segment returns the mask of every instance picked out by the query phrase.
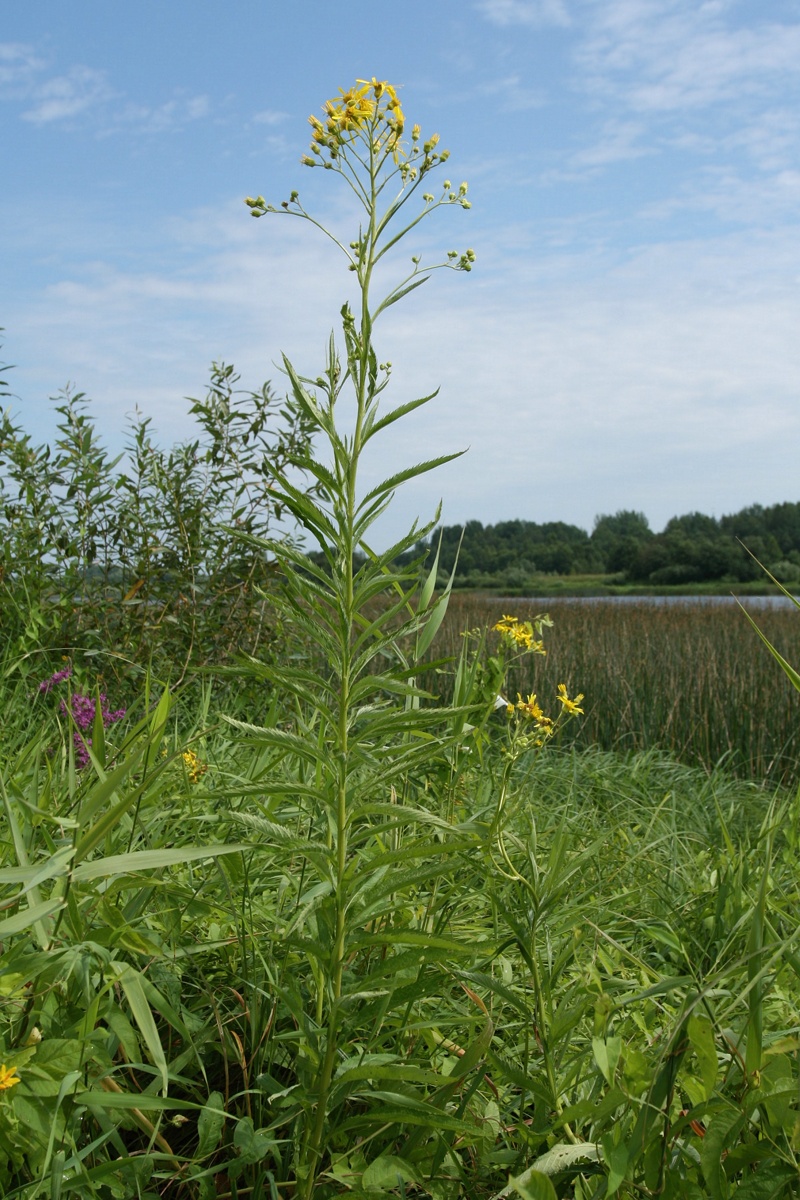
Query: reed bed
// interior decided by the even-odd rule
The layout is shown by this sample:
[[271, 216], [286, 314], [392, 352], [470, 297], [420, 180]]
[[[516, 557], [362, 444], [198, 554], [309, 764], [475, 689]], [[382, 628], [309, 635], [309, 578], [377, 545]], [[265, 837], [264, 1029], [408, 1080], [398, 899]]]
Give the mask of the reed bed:
[[[710, 769], [721, 762], [739, 777], [792, 785], [800, 781], [797, 765], [800, 700], [736, 605], [687, 603], [523, 601], [472, 594], [453, 597], [437, 646], [439, 654], [458, 654], [463, 630], [491, 627], [504, 611], [524, 619], [546, 610], [554, 620], [545, 657], [528, 657], [507, 681], [511, 698], [536, 691], [543, 705], [563, 681], [571, 695], [583, 691], [585, 716], [570, 725], [569, 736], [580, 749], [595, 745], [608, 750], [662, 749], [682, 761]], [[800, 662], [800, 617], [792, 609], [768, 608], [751, 610], [772, 644], [793, 664]]]

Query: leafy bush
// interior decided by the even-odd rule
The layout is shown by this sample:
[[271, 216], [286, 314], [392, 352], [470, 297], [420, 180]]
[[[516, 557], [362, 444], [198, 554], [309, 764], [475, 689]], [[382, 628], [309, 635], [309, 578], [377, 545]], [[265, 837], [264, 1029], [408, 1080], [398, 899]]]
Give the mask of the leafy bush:
[[274, 563], [244, 536], [266, 536], [282, 514], [271, 495], [271, 479], [307, 449], [309, 423], [290, 400], [278, 401], [266, 383], [259, 392], [241, 392], [233, 367], [214, 363], [207, 397], [192, 402], [190, 411], [199, 427], [197, 437], [165, 451], [152, 438], [149, 419], [137, 413], [130, 425], [126, 454], [111, 458], [100, 440], [83, 394], [66, 394], [56, 405], [59, 433], [54, 445], [35, 445], [7, 410], [0, 421], [0, 628], [5, 644], [23, 652], [102, 655], [104, 671], [121, 675], [132, 666], [142, 668], [156, 651], [158, 669], [176, 682], [212, 661], [222, 666], [241, 650], [255, 652], [271, 642], [276, 622], [267, 598], [274, 582]]

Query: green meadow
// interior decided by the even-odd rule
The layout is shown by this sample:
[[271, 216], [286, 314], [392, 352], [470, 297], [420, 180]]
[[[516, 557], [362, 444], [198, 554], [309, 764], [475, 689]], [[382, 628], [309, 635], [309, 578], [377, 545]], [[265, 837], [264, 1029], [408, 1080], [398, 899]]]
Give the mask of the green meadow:
[[[239, 391], [234, 369], [215, 364], [207, 397], [193, 406], [197, 437], [168, 451], [155, 445], [145, 419], [132, 426], [125, 466], [105, 453], [82, 397], [64, 397], [55, 444], [38, 447], [7, 412], [2, 429], [0, 868], [0, 1194], [20, 1200], [318, 1200], [358, 1198], [789, 1200], [800, 1192], [800, 971], [796, 706], [800, 616], [793, 609], [756, 612], [762, 638], [736, 606], [503, 601], [456, 591], [435, 550], [417, 551], [438, 525], [438, 512], [381, 551], [371, 533], [406, 481], [447, 462], [447, 453], [364, 488], [358, 468], [370, 444], [427, 399], [392, 401], [391, 370], [374, 349], [380, 316], [441, 268], [469, 273], [472, 249], [412, 267], [387, 294], [373, 295], [373, 273], [385, 254], [435, 208], [468, 208], [467, 187], [440, 180], [448, 153], [407, 123], [393, 87], [373, 79], [341, 94], [313, 121], [308, 165], [336, 173], [363, 207], [362, 225], [342, 252], [359, 285], [360, 305], [345, 309], [318, 378], [303, 379], [284, 358], [289, 396]], [[276, 210], [260, 196], [245, 201], [254, 217], [312, 221], [295, 193]], [[287, 514], [303, 538], [283, 533]]]

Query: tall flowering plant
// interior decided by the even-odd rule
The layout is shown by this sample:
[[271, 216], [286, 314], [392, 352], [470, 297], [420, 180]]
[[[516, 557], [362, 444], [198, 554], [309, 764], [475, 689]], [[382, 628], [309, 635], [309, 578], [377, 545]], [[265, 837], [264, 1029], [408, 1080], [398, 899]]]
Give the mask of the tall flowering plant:
[[[311, 116], [311, 146], [302, 163], [340, 176], [364, 210], [357, 236], [346, 245], [305, 209], [296, 190], [277, 208], [260, 196], [245, 200], [252, 214], [302, 218], [337, 244], [358, 284], [358, 303], [343, 306], [341, 355], [331, 337], [324, 372], [316, 379], [303, 378], [284, 355], [283, 362], [295, 402], [313, 431], [315, 450], [295, 460], [317, 483], [313, 496], [296, 488], [287, 472], [276, 474], [273, 496], [316, 542], [320, 552], [314, 560], [290, 544], [269, 544], [283, 571], [285, 616], [319, 653], [313, 660], [293, 666], [252, 665], [292, 702], [284, 709], [301, 714], [293, 725], [247, 730], [271, 757], [272, 770], [261, 815], [248, 818], [262, 833], [266, 853], [288, 856], [291, 899], [277, 904], [273, 931], [288, 965], [278, 989], [288, 1013], [286, 1068], [296, 1080], [281, 1110], [292, 1131], [295, 1195], [307, 1199], [319, 1188], [358, 1174], [367, 1166], [364, 1150], [352, 1157], [354, 1143], [389, 1122], [381, 1140], [399, 1145], [403, 1129], [420, 1125], [409, 1104], [409, 1087], [422, 1105], [429, 1097], [416, 1067], [388, 1028], [397, 1029], [408, 1001], [399, 998], [410, 977], [425, 978], [425, 923], [409, 901], [408, 865], [417, 862], [425, 878], [434, 877], [465, 835], [441, 828], [434, 848], [429, 832], [436, 821], [415, 790], [435, 776], [454, 725], [416, 681], [444, 613], [449, 589], [435, 597], [436, 561], [425, 575], [418, 558], [406, 567], [397, 565], [439, 519], [412, 528], [383, 552], [374, 548], [369, 532], [402, 485], [457, 456], [450, 453], [404, 468], [366, 489], [361, 482], [362, 458], [370, 442], [434, 397], [410, 399], [385, 412], [378, 403], [390, 381], [391, 365], [380, 361], [374, 333], [378, 318], [442, 268], [470, 272], [475, 252], [453, 250], [431, 265], [412, 255], [409, 270], [385, 295], [372, 295], [376, 267], [430, 213], [445, 206], [468, 210], [467, 185], [444, 180], [435, 193], [429, 180], [449, 159], [436, 134], [425, 139], [416, 123], [409, 128], [395, 87], [374, 78], [358, 82], [325, 104], [321, 116]], [[312, 994], [300, 987], [291, 969], [292, 954], [314, 964]], [[454, 1120], [437, 1100], [430, 1117], [452, 1129]], [[457, 1067], [454, 1081], [476, 1062], [475, 1054]], [[363, 1102], [380, 1087], [385, 1106]], [[371, 980], [378, 943], [381, 981]], [[452, 944], [454, 958], [473, 949]]]

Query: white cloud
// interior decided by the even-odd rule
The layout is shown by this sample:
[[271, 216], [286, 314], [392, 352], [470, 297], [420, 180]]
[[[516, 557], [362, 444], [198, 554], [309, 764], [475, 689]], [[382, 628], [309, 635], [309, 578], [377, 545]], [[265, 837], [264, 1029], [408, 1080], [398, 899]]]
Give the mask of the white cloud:
[[286, 112], [274, 110], [263, 110], [252, 115], [251, 120], [256, 123], [271, 126], [276, 126], [284, 122], [290, 116]]
[[145, 134], [171, 132], [182, 129], [189, 123], [203, 118], [209, 115], [211, 108], [208, 97], [204, 95], [190, 96], [177, 95], [170, 100], [160, 105], [152, 106], [137, 104], [127, 104], [119, 113], [109, 117], [104, 125], [103, 133], [107, 135], [126, 130]]
[[4, 92], [18, 93], [25, 90], [37, 73], [44, 65], [43, 60], [36, 55], [34, 48], [28, 45], [16, 43], [0, 43], [0, 88]]
[[543, 107], [546, 103], [546, 96], [541, 88], [534, 88], [523, 82], [519, 74], [509, 74], [486, 82], [474, 84], [472, 88], [472, 95], [496, 97], [496, 110], [509, 113], [527, 111], [531, 109]]
[[698, 4], [691, 0], [593, 0], [586, 10], [589, 28], [576, 56], [592, 90], [621, 97], [636, 110], [662, 112], [700, 107], [742, 97], [746, 93], [764, 94], [779, 90], [787, 76], [800, 76], [800, 25], [772, 22], [736, 27], [726, 20], [730, 6], [715, 2]]
[[209, 115], [211, 107], [207, 94], [189, 95], [176, 91], [171, 98], [160, 104], [144, 104], [126, 100], [111, 84], [106, 71], [79, 64], [56, 76], [47, 78], [48, 64], [31, 46], [13, 43], [0, 43], [0, 96], [7, 100], [22, 101], [26, 106], [20, 114], [23, 120], [39, 126], [71, 121], [76, 117], [90, 118], [96, 130], [105, 135], [125, 129], [143, 133], [171, 132]]
[[614, 163], [636, 159], [656, 153], [652, 144], [646, 144], [647, 128], [640, 122], [611, 119], [604, 123], [595, 141], [570, 156], [567, 160], [571, 169], [598, 169]]
[[475, 6], [476, 10], [494, 24], [504, 27], [518, 25], [538, 27], [548, 25], [567, 26], [571, 23], [565, 0], [478, 0]]
[[[409, 461], [470, 445], [469, 455], [408, 490], [385, 529], [388, 538], [416, 513], [429, 514], [442, 494], [448, 523], [475, 516], [486, 522], [526, 514], [590, 525], [596, 511], [643, 508], [657, 527], [677, 511], [734, 511], [752, 500], [775, 502], [798, 494], [793, 450], [800, 435], [800, 291], [800, 230], [785, 226], [773, 232], [651, 245], [612, 260], [574, 254], [546, 261], [493, 242], [487, 229], [476, 271], [468, 278], [444, 273], [381, 319], [376, 328], [378, 354], [396, 364], [388, 400], [401, 401], [442, 386], [438, 399], [394, 431], [366, 472], [364, 483]], [[275, 364], [282, 350], [312, 378], [321, 370], [326, 339], [351, 282], [337, 252], [303, 223], [287, 217], [248, 223], [238, 203], [221, 212], [198, 212], [181, 220], [135, 271], [101, 264], [63, 280], [17, 309], [7, 348], [20, 365], [14, 388], [30, 394], [30, 364], [41, 358], [41, 329], [47, 329], [47, 390], [68, 377], [93, 396], [105, 431], [117, 432], [136, 403], [154, 420], [164, 441], [186, 436], [186, 392], [199, 395], [212, 356], [235, 362], [247, 384], [282, 380]]]
[[83, 66], [75, 66], [66, 74], [41, 83], [33, 89], [34, 105], [22, 113], [22, 118], [36, 124], [44, 124], [73, 117], [109, 100], [114, 94], [107, 80], [106, 72]]

